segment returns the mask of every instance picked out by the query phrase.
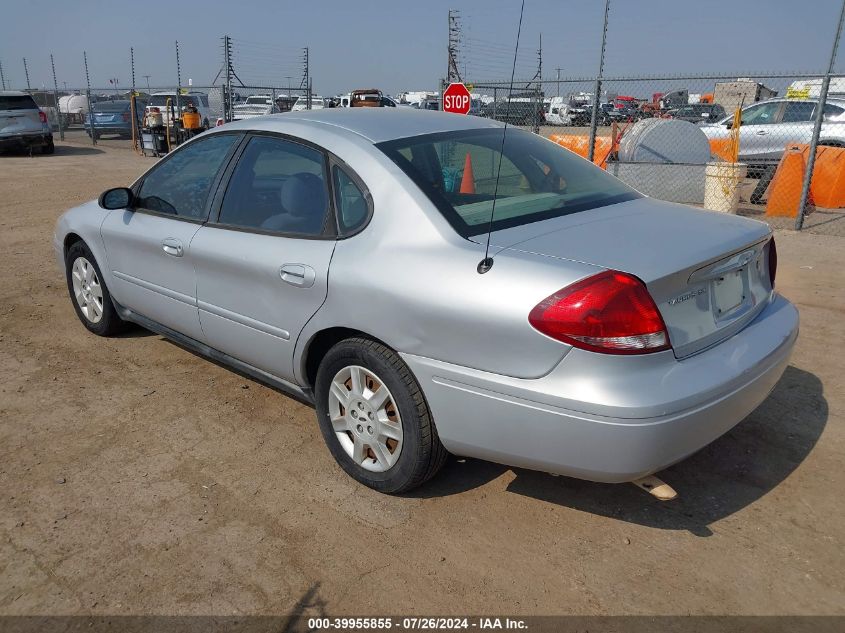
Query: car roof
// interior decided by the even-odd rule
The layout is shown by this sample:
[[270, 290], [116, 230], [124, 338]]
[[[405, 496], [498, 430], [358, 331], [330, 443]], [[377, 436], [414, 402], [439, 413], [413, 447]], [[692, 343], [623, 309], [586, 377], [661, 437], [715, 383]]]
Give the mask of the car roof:
[[9, 90], [0, 90], [0, 96], [32, 96], [28, 93], [23, 91]]
[[288, 122], [311, 127], [316, 131], [342, 130], [355, 134], [375, 143], [434, 133], [476, 129], [502, 128], [501, 123], [485, 118], [409, 108], [396, 109], [374, 108], [326, 108], [317, 110], [306, 110], [254, 118], [227, 124], [228, 129], [243, 129], [269, 131], [284, 133]]

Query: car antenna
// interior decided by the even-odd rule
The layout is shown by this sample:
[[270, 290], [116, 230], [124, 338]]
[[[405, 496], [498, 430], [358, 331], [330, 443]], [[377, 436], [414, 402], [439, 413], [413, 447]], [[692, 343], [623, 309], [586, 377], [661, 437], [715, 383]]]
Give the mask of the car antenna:
[[500, 155], [497, 170], [490, 218], [488, 224], [487, 237], [484, 257], [479, 263], [477, 267], [477, 273], [482, 274], [487, 272], [492, 268], [493, 262], [493, 258], [489, 256], [490, 241], [497, 197], [501, 168], [509, 117], [510, 106], [512, 101], [513, 86], [517, 59], [518, 49], [524, 10], [525, 0], [522, 0], [515, 48], [506, 111], [502, 138]]

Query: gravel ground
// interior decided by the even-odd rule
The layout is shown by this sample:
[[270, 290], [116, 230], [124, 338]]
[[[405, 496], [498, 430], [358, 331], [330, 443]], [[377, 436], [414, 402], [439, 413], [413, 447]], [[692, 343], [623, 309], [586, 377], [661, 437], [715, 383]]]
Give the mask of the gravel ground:
[[0, 239], [6, 272], [0, 277], [0, 531], [0, 614], [284, 614], [296, 608], [306, 615], [434, 613], [607, 614], [845, 614], [844, 418], [845, 244], [842, 237], [778, 231], [779, 287], [802, 311], [802, 331], [791, 365], [769, 399], [731, 432], [691, 458], [660, 475], [681, 493], [677, 500], [662, 505], [631, 485], [601, 485], [470, 460], [452, 459], [438, 478], [411, 497], [385, 497], [353, 483], [330, 459], [310, 408], [139, 329], [120, 338], [100, 339], [90, 335], [76, 319], [50, 246], [54, 222], [63, 209], [93, 197], [107, 187], [128, 183], [154, 162], [106, 141], [95, 147], [58, 142], [55, 156], [0, 156]]

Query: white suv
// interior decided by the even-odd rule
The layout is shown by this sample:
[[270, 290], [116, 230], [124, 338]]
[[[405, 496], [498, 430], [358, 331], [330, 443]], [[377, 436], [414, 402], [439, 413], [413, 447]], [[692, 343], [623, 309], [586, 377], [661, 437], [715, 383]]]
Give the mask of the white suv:
[[41, 111], [31, 95], [18, 91], [0, 91], [0, 149], [11, 147], [24, 148], [40, 148], [43, 154], [52, 154], [54, 150], [54, 143], [51, 128], [45, 113]]

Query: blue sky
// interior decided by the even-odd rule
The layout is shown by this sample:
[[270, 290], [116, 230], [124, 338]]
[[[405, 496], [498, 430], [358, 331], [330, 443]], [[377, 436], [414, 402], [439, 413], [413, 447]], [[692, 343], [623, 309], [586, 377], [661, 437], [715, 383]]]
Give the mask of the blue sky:
[[[55, 54], [59, 85], [84, 86], [82, 51], [87, 49], [92, 86], [107, 86], [110, 77], [117, 77], [123, 87], [130, 84], [129, 47], [135, 48], [136, 84], [143, 87], [148, 73], [153, 87], [176, 83], [174, 40], [179, 40], [184, 84], [190, 77], [196, 85], [209, 85], [222, 64], [221, 35], [228, 34], [235, 40], [235, 69], [247, 83], [298, 83], [300, 47], [310, 46], [315, 91], [329, 95], [359, 87], [376, 86], [389, 93], [417, 89], [434, 89], [445, 72], [447, 12], [450, 7], [462, 11], [464, 41], [463, 60], [473, 80], [508, 78], [519, 13], [519, 0], [448, 1], [434, 0], [249, 0], [218, 2], [91, 0], [5, 0], [0, 25], [0, 55], [6, 82], [16, 88], [26, 87], [22, 58], [26, 56], [32, 87], [53, 86], [48, 54]], [[822, 71], [826, 66], [842, 0], [816, 0], [800, 3], [789, 0], [611, 0], [606, 67], [607, 75], [759, 71]], [[542, 31], [544, 76], [553, 79], [559, 66], [563, 77], [594, 75], [598, 59], [603, 0], [527, 0], [517, 75], [530, 76], [534, 73], [539, 36]], [[845, 68], [841, 52], [837, 68]]]

